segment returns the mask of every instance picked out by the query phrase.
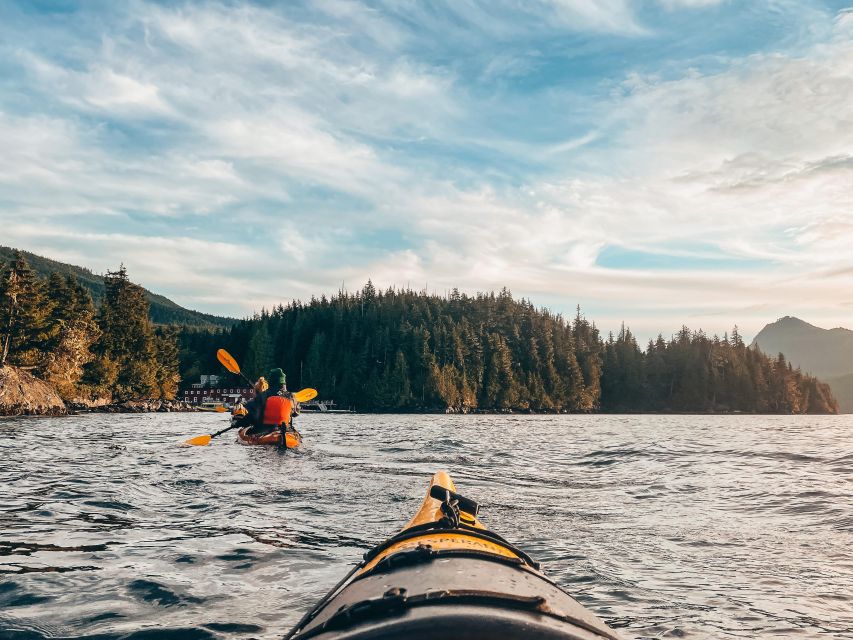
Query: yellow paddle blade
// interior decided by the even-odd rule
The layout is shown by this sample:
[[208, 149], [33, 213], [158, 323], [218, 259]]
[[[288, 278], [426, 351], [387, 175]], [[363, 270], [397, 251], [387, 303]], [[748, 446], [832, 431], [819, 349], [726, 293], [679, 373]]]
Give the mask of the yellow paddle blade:
[[185, 441], [185, 444], [195, 446], [203, 446], [207, 445], [211, 441], [212, 437], [209, 433], [204, 435], [198, 436]]
[[306, 402], [315, 398], [318, 394], [317, 390], [312, 388], [307, 388], [293, 394], [294, 399], [300, 402]]
[[219, 349], [217, 352], [217, 360], [229, 371], [236, 374], [240, 374], [240, 367], [232, 356], [224, 349]]
[[223, 413], [229, 411], [223, 406], [218, 406], [216, 407], [215, 407], [214, 411], [219, 413]]

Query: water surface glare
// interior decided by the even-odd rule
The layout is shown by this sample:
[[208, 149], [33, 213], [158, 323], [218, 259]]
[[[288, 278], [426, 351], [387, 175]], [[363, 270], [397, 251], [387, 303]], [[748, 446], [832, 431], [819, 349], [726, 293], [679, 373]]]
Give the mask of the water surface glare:
[[400, 528], [419, 505], [431, 472], [448, 469], [462, 493], [480, 502], [485, 523], [530, 553], [559, 584], [629, 638], [852, 638], [853, 624], [853, 416], [412, 416], [304, 415], [298, 421], [306, 442], [297, 452], [239, 445], [229, 433], [200, 449], [175, 446], [183, 439], [223, 427], [224, 417], [217, 414], [148, 414], [0, 420], [0, 638], [278, 638], [372, 546]]

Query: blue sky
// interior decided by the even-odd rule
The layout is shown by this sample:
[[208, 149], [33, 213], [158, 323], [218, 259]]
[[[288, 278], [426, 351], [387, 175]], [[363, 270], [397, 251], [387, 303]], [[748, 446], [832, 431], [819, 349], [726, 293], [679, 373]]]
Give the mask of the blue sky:
[[125, 262], [133, 278], [187, 307], [240, 316], [287, 299], [358, 288], [366, 281], [442, 292], [455, 286], [470, 292], [503, 287], [562, 312], [579, 305], [606, 332], [624, 320], [642, 337], [675, 331], [681, 324], [721, 333], [737, 322], [746, 335], [787, 313], [824, 326], [853, 325], [853, 15], [846, 2], [769, 0], [573, 0], [414, 2], [49, 2], [0, 4], [0, 242], [103, 271]]

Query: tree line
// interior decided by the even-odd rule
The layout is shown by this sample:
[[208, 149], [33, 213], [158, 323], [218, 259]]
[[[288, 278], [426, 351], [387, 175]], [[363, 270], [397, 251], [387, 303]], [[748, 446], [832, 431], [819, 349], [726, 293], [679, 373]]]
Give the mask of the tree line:
[[709, 337], [702, 331], [693, 332], [684, 326], [668, 341], [661, 336], [649, 341], [643, 353], [629, 329], [623, 326], [616, 338], [611, 334], [605, 344], [602, 383], [602, 408], [611, 411], [678, 411], [687, 412], [730, 411], [795, 414], [812, 413], [838, 413], [838, 404], [828, 385], [792, 366], [781, 353], [774, 357], [768, 357], [757, 348], [745, 345], [735, 325], [731, 335]]
[[130, 281], [124, 266], [104, 276], [104, 294], [97, 309], [88, 290], [73, 275], [54, 272], [42, 279], [31, 269], [22, 253], [16, 252], [8, 264], [0, 263], [0, 366], [7, 364], [27, 369], [53, 385], [65, 400], [76, 401], [108, 396], [117, 401], [132, 399], [174, 399], [179, 383], [177, 330], [169, 327], [155, 327], [149, 319], [149, 305], [144, 289]]
[[627, 328], [604, 340], [595, 325], [578, 313], [570, 320], [523, 300], [515, 300], [507, 290], [470, 296], [455, 290], [445, 297], [407, 290], [377, 290], [370, 281], [361, 291], [283, 304], [220, 331], [184, 329], [180, 336], [180, 364], [183, 380], [196, 380], [199, 374], [220, 371], [214, 353], [222, 346], [238, 358], [247, 374], [255, 378], [276, 365], [286, 369], [290, 389], [313, 387], [339, 404], [363, 411], [501, 411], [510, 410], [547, 412], [634, 411], [733, 411], [787, 413], [836, 413], [838, 407], [827, 385], [791, 367], [781, 355], [774, 359], [744, 344], [735, 328], [731, 337], [710, 337], [683, 327], [672, 339], [651, 341], [643, 352]]

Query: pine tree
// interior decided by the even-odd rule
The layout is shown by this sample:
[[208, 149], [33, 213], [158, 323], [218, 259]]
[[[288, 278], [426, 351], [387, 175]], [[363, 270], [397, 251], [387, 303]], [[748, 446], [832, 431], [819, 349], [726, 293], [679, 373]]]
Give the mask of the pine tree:
[[179, 365], [179, 353], [177, 335], [177, 329], [173, 327], [166, 327], [155, 330], [154, 337], [157, 397], [164, 400], [173, 400], [176, 396], [180, 382]]
[[53, 303], [49, 321], [55, 333], [53, 339], [49, 343], [47, 356], [43, 368], [44, 378], [55, 386], [62, 397], [67, 400], [72, 400], [81, 395], [80, 382], [84, 373], [84, 367], [91, 362], [94, 356], [90, 350], [101, 334], [94, 317], [94, 310], [90, 294], [70, 275], [63, 279], [58, 273], [52, 273], [47, 284], [47, 293]]
[[148, 314], [149, 305], [143, 289], [129, 280], [123, 264], [117, 272], [108, 271], [104, 279], [105, 291], [98, 317], [98, 325], [102, 333], [94, 349], [97, 358], [88, 369], [88, 379], [112, 394], [116, 400], [159, 397], [157, 347]]
[[261, 322], [253, 334], [250, 340], [244, 361], [247, 374], [253, 380], [265, 374], [274, 367], [274, 347], [268, 326], [269, 322], [265, 322]]
[[484, 387], [484, 401], [480, 405], [501, 409], [507, 409], [518, 407], [520, 398], [518, 385], [513, 371], [512, 356], [505, 339], [497, 333], [491, 333], [489, 337], [489, 356]]
[[388, 385], [397, 408], [407, 407], [411, 400], [411, 385], [409, 377], [408, 365], [404, 353], [399, 349], [395, 355], [394, 367], [391, 374], [391, 378]]
[[49, 321], [52, 306], [44, 294], [44, 286], [32, 270], [21, 252], [15, 252], [14, 259], [4, 270], [0, 279], [0, 367], [8, 361], [15, 365], [33, 368], [42, 364], [53, 329]]

